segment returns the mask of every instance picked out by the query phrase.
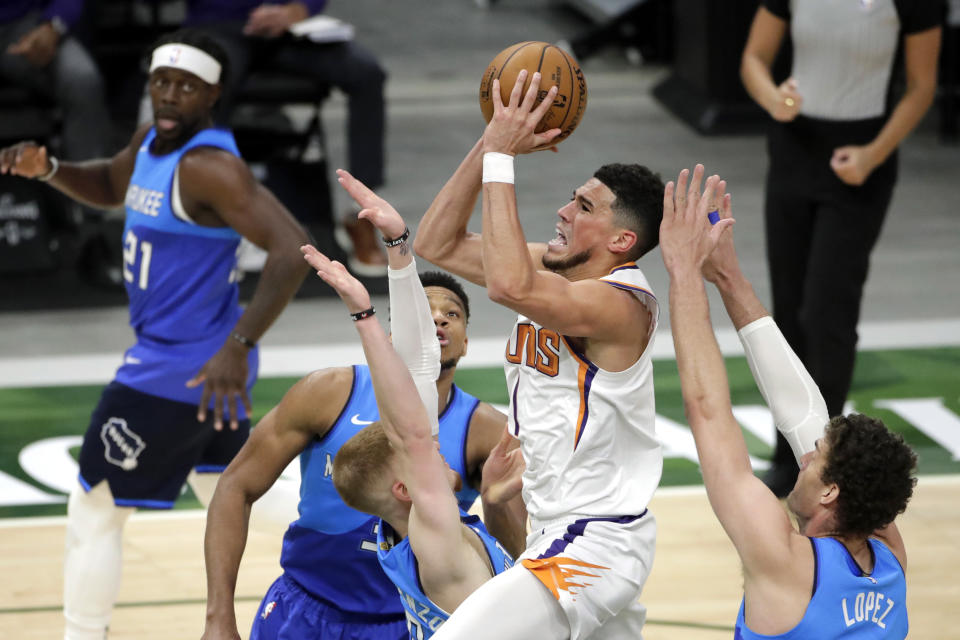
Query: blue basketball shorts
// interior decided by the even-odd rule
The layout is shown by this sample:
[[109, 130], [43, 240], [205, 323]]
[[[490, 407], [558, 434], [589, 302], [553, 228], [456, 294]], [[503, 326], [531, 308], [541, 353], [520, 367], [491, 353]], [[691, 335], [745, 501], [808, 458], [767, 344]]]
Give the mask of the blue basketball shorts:
[[113, 381], [103, 391], [84, 437], [79, 460], [80, 482], [87, 491], [107, 479], [116, 505], [160, 509], [171, 508], [179, 495], [190, 471], [221, 473], [244, 444], [250, 432], [250, 420], [241, 420], [237, 431], [231, 431], [227, 425], [219, 432], [214, 430], [212, 416], [203, 423], [197, 422], [197, 406], [147, 394]]
[[410, 640], [404, 615], [388, 617], [371, 612], [369, 616], [342, 611], [308, 593], [296, 582], [284, 574], [275, 580], [261, 602], [251, 628], [250, 640], [300, 640], [306, 638], [335, 638], [339, 640]]

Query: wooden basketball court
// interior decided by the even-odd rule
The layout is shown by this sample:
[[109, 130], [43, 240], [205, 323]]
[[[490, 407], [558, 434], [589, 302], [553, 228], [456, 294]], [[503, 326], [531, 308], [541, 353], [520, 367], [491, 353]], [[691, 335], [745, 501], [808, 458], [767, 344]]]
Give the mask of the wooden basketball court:
[[[660, 525], [654, 571], [645, 588], [643, 600], [649, 610], [645, 639], [717, 640], [731, 637], [742, 585], [739, 565], [732, 547], [715, 520], [702, 489], [662, 489], [650, 505]], [[135, 514], [129, 523], [125, 540], [123, 582], [110, 636], [111, 640], [168, 640], [172, 638], [199, 638], [203, 631], [205, 588], [202, 542], [205, 520], [201, 511]], [[914, 498], [900, 523], [909, 553], [908, 592], [912, 638], [940, 639], [957, 637], [960, 563], [960, 478], [953, 476], [928, 476], [921, 478]], [[0, 522], [0, 638], [26, 640], [62, 637], [62, 559], [64, 535], [64, 518], [37, 518]], [[241, 635], [245, 639], [262, 594], [280, 572], [278, 561], [282, 529], [279, 525], [273, 533], [252, 531], [237, 585], [237, 611]]]

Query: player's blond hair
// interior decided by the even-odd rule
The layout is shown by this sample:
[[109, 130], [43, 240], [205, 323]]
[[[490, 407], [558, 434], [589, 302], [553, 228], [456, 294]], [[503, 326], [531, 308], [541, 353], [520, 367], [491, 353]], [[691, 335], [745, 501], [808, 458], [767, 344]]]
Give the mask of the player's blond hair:
[[391, 472], [391, 462], [394, 452], [380, 423], [375, 422], [357, 433], [341, 446], [333, 461], [333, 483], [344, 503], [357, 510], [379, 516], [383, 514], [384, 499], [388, 499], [390, 487], [385, 486], [385, 479]]

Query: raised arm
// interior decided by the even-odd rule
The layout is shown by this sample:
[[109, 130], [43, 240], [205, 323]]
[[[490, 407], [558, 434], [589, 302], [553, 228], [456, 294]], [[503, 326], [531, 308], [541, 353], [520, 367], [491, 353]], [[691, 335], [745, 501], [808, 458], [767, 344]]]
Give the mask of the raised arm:
[[[603, 337], [605, 341], [635, 344], [637, 335], [645, 336], [649, 318], [642, 305], [633, 294], [594, 279], [585, 279], [573, 282], [558, 274], [540, 269], [538, 254], [526, 243], [518, 215], [516, 193], [511, 179], [501, 171], [490, 171], [483, 185], [483, 225], [482, 242], [485, 274], [489, 298], [565, 335], [580, 337]], [[484, 151], [489, 162], [510, 164], [510, 157], [545, 146], [560, 132], [559, 128], [536, 134], [535, 128], [551, 105], [557, 87], [552, 87], [540, 103], [536, 104], [539, 73], [534, 73], [527, 93], [522, 90], [526, 75], [524, 71], [519, 74], [507, 105], [501, 104], [499, 82], [495, 79], [492, 91], [494, 114], [484, 133]], [[628, 359], [633, 362], [640, 354], [633, 353]], [[597, 308], [605, 309], [605, 313], [596, 313]], [[578, 200], [578, 206], [590, 206]]]
[[[414, 553], [422, 563], [420, 570], [430, 572], [432, 566], [448, 568], [461, 566], [471, 550], [463, 541], [458, 507], [449, 475], [451, 471], [444, 462], [431, 432], [426, 409], [417, 393], [412, 377], [377, 320], [372, 315], [355, 321], [355, 327], [360, 337], [372, 379], [383, 429], [397, 453], [402, 478], [412, 501], [408, 533]], [[370, 297], [362, 284], [350, 275], [342, 264], [331, 261], [310, 245], [302, 248], [305, 256], [321, 278], [337, 291], [350, 313], [358, 313], [370, 308]], [[406, 303], [394, 300], [394, 305]]]
[[[704, 277], [715, 285], [720, 293], [728, 314], [738, 332], [750, 370], [772, 414], [776, 428], [785, 436], [798, 463], [804, 454], [814, 450], [816, 441], [823, 436], [829, 417], [824, 398], [816, 384], [754, 292], [751, 284], [741, 269], [734, 245], [733, 233], [721, 235], [716, 247], [705, 261], [702, 270]], [[896, 525], [892, 523], [873, 534], [887, 543], [905, 567], [906, 557], [905, 546]], [[723, 197], [720, 213], [722, 219], [732, 218], [730, 194]]]
[[289, 390], [279, 404], [266, 415], [251, 432], [251, 436], [220, 478], [208, 509], [204, 549], [207, 578], [207, 602], [205, 640], [224, 638], [239, 638], [234, 606], [235, 586], [249, 526], [251, 507], [274, 483], [289, 463], [317, 436], [322, 437], [334, 422], [349, 396], [353, 380], [351, 368], [340, 368], [315, 372], [302, 379]]
[[[484, 150], [482, 137], [470, 150], [455, 172], [435, 198], [421, 220], [413, 246], [416, 254], [444, 269], [480, 286], [486, 286], [486, 278], [484, 273], [481, 235], [468, 231], [467, 226], [480, 194]], [[539, 259], [545, 251], [543, 243], [530, 243], [525, 245], [533, 264], [539, 269]]]
[[673, 181], [667, 184], [664, 197], [664, 216], [660, 231], [660, 246], [670, 278], [670, 305], [672, 330], [686, 413], [695, 441], [709, 500], [718, 519], [737, 549], [749, 577], [776, 567], [791, 540], [792, 525], [775, 497], [753, 473], [742, 432], [731, 411], [729, 388], [724, 363], [711, 326], [708, 303], [701, 270], [704, 261], [733, 222], [729, 217], [711, 227], [706, 214], [716, 208], [707, 206], [722, 200], [726, 185], [715, 176], [708, 179], [703, 198], [699, 190], [704, 168], [698, 164], [687, 189], [688, 171], [681, 172], [675, 189]]
[[151, 125], [144, 125], [136, 131], [127, 145], [111, 158], [93, 159], [81, 162], [59, 161], [48, 155], [47, 148], [27, 141], [0, 150], [0, 173], [45, 180], [52, 186], [75, 200], [94, 207], [106, 209], [121, 206], [124, 202], [127, 186], [133, 171], [137, 152]]
[[[745, 354], [753, 376], [773, 416], [775, 425], [788, 441], [799, 464], [802, 455], [813, 450], [816, 440], [822, 436], [829, 417], [821, 392], [756, 295], [750, 283], [741, 270], [734, 245], [733, 233], [723, 235], [703, 266], [703, 276], [715, 284], [744, 347]], [[721, 219], [731, 219], [731, 197], [727, 194], [723, 197], [720, 214]]]
[[[286, 306], [303, 281], [308, 269], [300, 257], [299, 248], [308, 239], [305, 231], [274, 195], [255, 179], [243, 160], [223, 150], [212, 148], [200, 148], [189, 151], [180, 161], [179, 174], [181, 195], [184, 207], [189, 212], [199, 212], [235, 230], [267, 253], [267, 258], [252, 298], [232, 331], [252, 344], [258, 342]], [[231, 337], [189, 382], [189, 386], [205, 385], [198, 411], [198, 419], [205, 420], [209, 397], [214, 397], [214, 427], [222, 428], [224, 405], [230, 410], [232, 430], [237, 427], [237, 396], [250, 412], [250, 402], [246, 389], [248, 346]]]
[[338, 181], [361, 208], [358, 216], [371, 222], [381, 234], [387, 246], [389, 295], [391, 300], [390, 331], [394, 348], [411, 375], [427, 414], [433, 436], [439, 432], [438, 411], [439, 402], [436, 382], [440, 372], [440, 346], [436, 336], [436, 328], [408, 241], [409, 231], [399, 213], [387, 202], [346, 171], [338, 170]]

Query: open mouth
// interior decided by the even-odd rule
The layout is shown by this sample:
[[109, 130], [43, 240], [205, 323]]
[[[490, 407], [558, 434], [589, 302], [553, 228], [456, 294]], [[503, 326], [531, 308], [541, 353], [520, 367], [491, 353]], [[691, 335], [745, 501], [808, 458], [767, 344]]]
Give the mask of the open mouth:
[[449, 344], [449, 340], [446, 335], [445, 331], [442, 329], [437, 329], [436, 333], [439, 343], [441, 347], [447, 346]]
[[155, 119], [155, 124], [156, 128], [165, 131], [169, 131], [175, 129], [180, 125], [180, 120], [167, 114], [157, 115]]
[[565, 234], [561, 230], [558, 225], [556, 229], [556, 236], [548, 242], [549, 244], [554, 246], [567, 247], [567, 239]]

